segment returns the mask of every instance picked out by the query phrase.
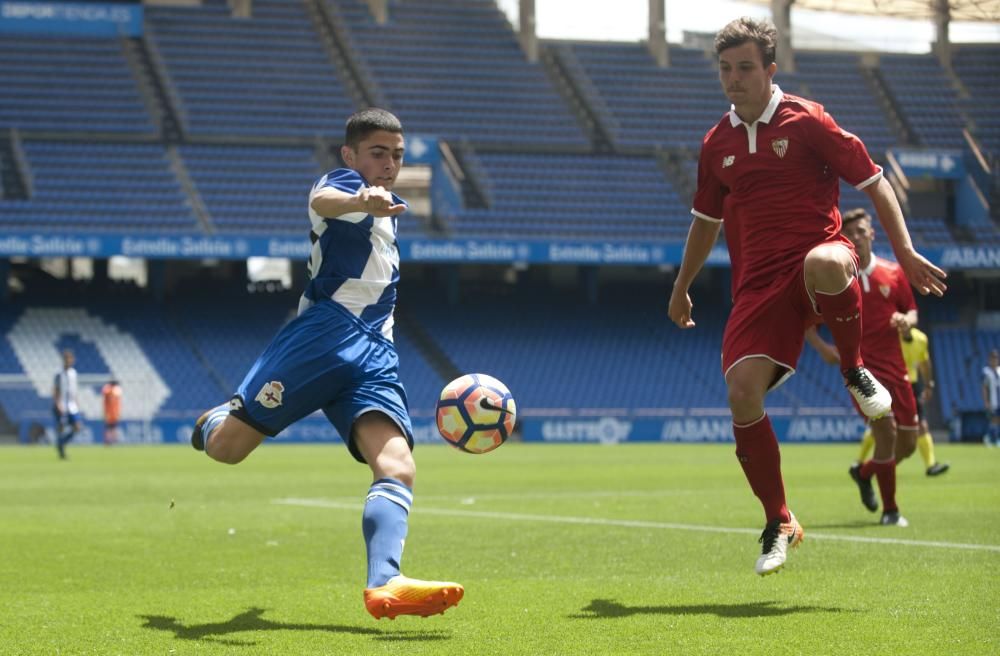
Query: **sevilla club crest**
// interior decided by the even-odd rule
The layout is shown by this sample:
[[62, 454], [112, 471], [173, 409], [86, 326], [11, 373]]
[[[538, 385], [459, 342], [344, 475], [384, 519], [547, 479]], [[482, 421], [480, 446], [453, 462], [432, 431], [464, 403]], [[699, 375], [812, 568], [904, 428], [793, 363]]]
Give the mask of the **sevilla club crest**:
[[772, 148], [779, 158], [783, 158], [788, 151], [789, 141], [787, 137], [773, 139], [771, 142]]
[[890, 285], [879, 285], [879, 290], [884, 298], [888, 298], [890, 294], [891, 290]]

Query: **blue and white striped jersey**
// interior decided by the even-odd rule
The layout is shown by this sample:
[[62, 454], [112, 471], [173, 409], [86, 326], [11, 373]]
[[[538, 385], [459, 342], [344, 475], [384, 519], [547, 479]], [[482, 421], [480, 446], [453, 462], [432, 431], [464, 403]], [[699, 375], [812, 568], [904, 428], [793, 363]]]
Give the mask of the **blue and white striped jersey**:
[[997, 410], [1000, 406], [1000, 367], [996, 368], [988, 366], [984, 366], [982, 372], [983, 380], [983, 384], [987, 391], [987, 395], [992, 409]]
[[78, 390], [77, 373], [74, 367], [62, 370], [55, 376], [54, 385], [57, 397], [55, 400], [61, 405], [64, 413], [69, 414], [79, 414], [78, 397]]
[[[310, 234], [313, 244], [308, 268], [311, 278], [299, 303], [299, 315], [318, 300], [330, 299], [392, 341], [393, 314], [399, 278], [399, 252], [396, 239], [397, 221], [395, 216], [377, 217], [360, 212], [350, 213], [334, 218], [322, 217], [311, 208], [312, 197], [322, 188], [329, 187], [351, 194], [369, 185], [357, 171], [350, 169], [337, 169], [322, 176], [313, 186], [309, 199], [309, 215], [312, 225]], [[406, 202], [393, 194], [393, 201], [398, 204]]]

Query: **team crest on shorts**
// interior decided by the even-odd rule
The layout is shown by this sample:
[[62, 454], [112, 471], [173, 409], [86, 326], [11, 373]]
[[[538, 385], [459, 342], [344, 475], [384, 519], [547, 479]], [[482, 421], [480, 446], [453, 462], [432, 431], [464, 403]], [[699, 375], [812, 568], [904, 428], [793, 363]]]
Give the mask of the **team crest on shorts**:
[[282, 394], [284, 390], [284, 385], [279, 381], [271, 381], [264, 384], [254, 399], [267, 409], [274, 409], [282, 404]]
[[888, 298], [892, 288], [888, 285], [879, 285], [879, 290], [884, 298]]
[[779, 158], [783, 158], [787, 152], [789, 144], [789, 140], [786, 136], [781, 138], [773, 139], [771, 142], [772, 148]]

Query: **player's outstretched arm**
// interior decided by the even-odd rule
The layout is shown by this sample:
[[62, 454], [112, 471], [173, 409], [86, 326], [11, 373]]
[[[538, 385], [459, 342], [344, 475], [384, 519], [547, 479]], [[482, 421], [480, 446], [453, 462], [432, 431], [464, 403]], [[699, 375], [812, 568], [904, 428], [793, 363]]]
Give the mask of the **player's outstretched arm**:
[[941, 297], [947, 289], [944, 279], [948, 276], [945, 272], [918, 253], [914, 248], [898, 202], [889, 182], [883, 177], [878, 182], [868, 186], [864, 190], [872, 200], [880, 222], [890, 242], [897, 260], [911, 284], [923, 295], [934, 294]]
[[695, 324], [691, 317], [693, 305], [688, 293], [691, 284], [709, 256], [718, 236], [721, 223], [710, 221], [695, 217], [690, 227], [679, 271], [675, 280], [672, 293], [669, 301], [668, 312], [670, 319], [681, 328], [693, 328]]
[[359, 212], [376, 216], [393, 216], [403, 213], [408, 207], [404, 204], [395, 204], [391, 192], [379, 186], [373, 187], [362, 187], [354, 195], [331, 187], [324, 187], [315, 191], [310, 200], [310, 207], [320, 216], [328, 218], [335, 218], [347, 214]]

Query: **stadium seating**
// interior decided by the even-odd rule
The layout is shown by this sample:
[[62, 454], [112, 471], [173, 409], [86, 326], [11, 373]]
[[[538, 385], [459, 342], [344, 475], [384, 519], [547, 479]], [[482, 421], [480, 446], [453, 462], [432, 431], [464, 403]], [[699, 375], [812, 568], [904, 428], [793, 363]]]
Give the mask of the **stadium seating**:
[[162, 55], [169, 77], [180, 97], [181, 113], [192, 136], [206, 134], [281, 137], [341, 136], [344, 117], [355, 111], [354, 103], [323, 47], [302, 3], [277, 0], [255, 0], [253, 18], [232, 18], [225, 0], [207, 0], [199, 6], [187, 7], [150, 6], [147, 11], [148, 36]]
[[514, 154], [510, 153], [482, 153], [478, 157], [489, 181], [494, 205], [487, 209], [466, 209], [451, 227], [460, 235], [528, 237], [592, 238], [618, 240], [684, 240], [690, 222], [689, 205], [681, 200], [653, 157], [634, 157]]
[[993, 45], [974, 46], [965, 44], [954, 51], [954, 69], [969, 94], [968, 98], [960, 98], [959, 105], [973, 121], [971, 132], [978, 139], [985, 149], [995, 157], [1000, 155], [1000, 117], [995, 109], [1000, 102], [1000, 91], [995, 83], [996, 70], [1000, 60], [1000, 47]]
[[877, 102], [861, 69], [860, 58], [858, 54], [799, 51], [795, 58], [799, 78], [808, 85], [809, 97], [824, 105], [841, 127], [855, 134], [864, 141], [872, 157], [878, 161], [884, 160], [886, 150], [897, 144], [898, 138], [887, 125], [887, 119]]
[[967, 327], [940, 327], [931, 332], [931, 345], [937, 379], [936, 389], [943, 415], [947, 418], [956, 417], [963, 411], [982, 410], [983, 406], [982, 391], [982, 370], [986, 366], [988, 353], [993, 349], [1000, 349], [1000, 331], [971, 329]]
[[155, 135], [156, 131], [123, 55], [121, 41], [113, 38], [74, 38], [58, 36], [4, 34], [0, 44], [0, 129], [17, 128], [24, 130]]
[[35, 193], [30, 200], [10, 199], [0, 200], [0, 225], [5, 229], [87, 231], [161, 232], [200, 231], [194, 215], [176, 177], [171, 170], [164, 146], [157, 144], [70, 142], [29, 140], [24, 142], [24, 151], [33, 176]]
[[902, 113], [916, 132], [922, 144], [929, 146], [961, 149], [965, 144], [961, 132], [966, 123], [959, 111], [958, 97], [953, 84], [934, 55], [922, 55], [885, 54], [880, 57], [879, 66], [883, 73], [883, 78], [891, 91]]
[[520, 145], [534, 147], [584, 147], [589, 144], [576, 121], [538, 63], [528, 63], [508, 22], [492, 0], [424, 0], [420, 3], [390, 2], [388, 24], [376, 25], [364, 0], [326, 0], [334, 14], [346, 21], [353, 50], [359, 54], [387, 100], [390, 109], [397, 113], [410, 131], [481, 144]]
[[261, 234], [294, 233], [306, 237], [309, 227], [306, 207], [309, 190], [322, 171], [309, 147], [213, 145], [190, 144], [179, 148], [183, 159], [211, 218], [212, 226], [220, 232], [244, 232]]

